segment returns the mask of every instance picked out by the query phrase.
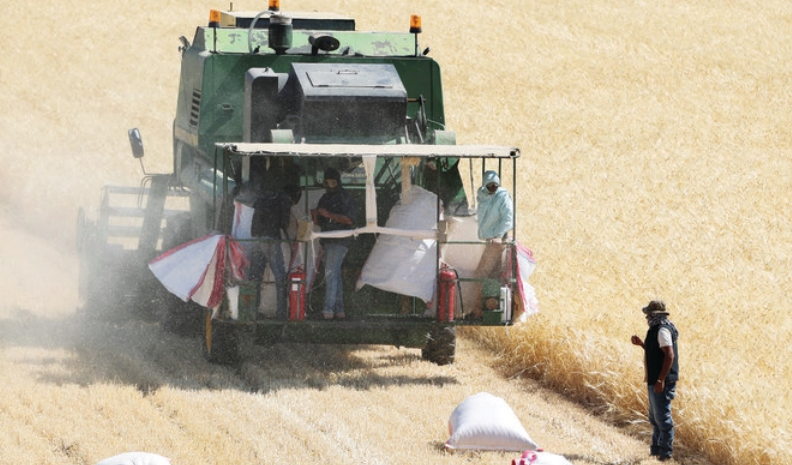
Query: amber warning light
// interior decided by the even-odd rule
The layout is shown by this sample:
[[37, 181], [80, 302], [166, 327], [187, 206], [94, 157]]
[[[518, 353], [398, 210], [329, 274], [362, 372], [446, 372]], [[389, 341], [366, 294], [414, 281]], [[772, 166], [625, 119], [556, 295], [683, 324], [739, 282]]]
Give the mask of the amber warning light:
[[422, 32], [421, 27], [421, 17], [418, 15], [411, 15], [410, 22], [410, 33], [420, 33]]
[[220, 25], [221, 17], [221, 13], [219, 10], [215, 9], [211, 9], [210, 11], [209, 18], [209, 27], [219, 27]]
[[280, 11], [280, 0], [269, 0], [269, 11]]

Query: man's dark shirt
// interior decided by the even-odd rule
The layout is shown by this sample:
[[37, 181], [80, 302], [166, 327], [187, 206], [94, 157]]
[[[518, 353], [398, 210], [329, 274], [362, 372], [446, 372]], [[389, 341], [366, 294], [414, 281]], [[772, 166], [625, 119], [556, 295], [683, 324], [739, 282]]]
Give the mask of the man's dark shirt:
[[[355, 228], [356, 214], [356, 203], [354, 199], [343, 187], [339, 187], [337, 191], [330, 193], [325, 193], [320, 199], [316, 208], [324, 208], [330, 212], [348, 217], [352, 222], [352, 224], [346, 224], [335, 222], [323, 216], [319, 216], [318, 222], [322, 232], [341, 230], [349, 230]], [[348, 247], [352, 239], [350, 236], [342, 238], [322, 238], [320, 242], [323, 244], [328, 243], [334, 243]]]
[[273, 191], [264, 191], [254, 203], [254, 212], [251, 227], [251, 234], [255, 237], [266, 237], [280, 239], [281, 235], [280, 232], [288, 229], [291, 211], [291, 201], [285, 194]]

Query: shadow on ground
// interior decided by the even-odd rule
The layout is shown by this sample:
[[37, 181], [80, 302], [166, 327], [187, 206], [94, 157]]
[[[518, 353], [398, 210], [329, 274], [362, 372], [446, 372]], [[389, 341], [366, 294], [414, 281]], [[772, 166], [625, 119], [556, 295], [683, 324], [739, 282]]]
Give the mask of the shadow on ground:
[[41, 383], [87, 385], [97, 383], [115, 383], [133, 385], [143, 392], [153, 391], [164, 385], [186, 389], [234, 389], [250, 392], [267, 392], [280, 389], [323, 389], [335, 385], [361, 390], [398, 385], [445, 385], [458, 383], [453, 376], [438, 375], [434, 365], [421, 359], [420, 350], [374, 346], [294, 344], [254, 345], [250, 342], [241, 344], [245, 361], [236, 367], [214, 365], [204, 359], [201, 335], [181, 336], [164, 331], [157, 319], [119, 316], [98, 318], [80, 310], [67, 317], [47, 318], [22, 309], [15, 309], [11, 314], [16, 317], [0, 320], [0, 345], [7, 349], [23, 348], [12, 362], [26, 365], [26, 369]]

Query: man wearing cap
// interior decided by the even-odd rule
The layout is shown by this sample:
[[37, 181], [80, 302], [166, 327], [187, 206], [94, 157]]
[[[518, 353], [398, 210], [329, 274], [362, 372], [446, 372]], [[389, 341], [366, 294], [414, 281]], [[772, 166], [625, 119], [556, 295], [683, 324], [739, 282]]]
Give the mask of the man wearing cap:
[[[354, 229], [356, 213], [356, 203], [354, 199], [341, 185], [340, 173], [335, 168], [327, 168], [324, 173], [324, 186], [326, 191], [320, 199], [316, 209], [311, 210], [312, 219], [314, 223], [320, 226], [322, 232], [349, 230]], [[324, 319], [343, 319], [345, 316], [343, 300], [343, 283], [341, 273], [341, 266], [352, 239], [350, 235], [336, 238], [323, 237], [319, 240], [323, 250], [326, 290], [324, 307], [322, 313]]]
[[677, 341], [679, 334], [678, 330], [668, 318], [669, 314], [663, 301], [654, 300], [641, 310], [646, 316], [649, 327], [645, 340], [636, 335], [631, 336], [631, 343], [644, 349], [645, 380], [648, 386], [649, 420], [653, 428], [652, 440], [650, 454], [663, 461], [672, 459], [674, 435], [674, 424], [671, 412], [671, 401], [675, 397], [677, 380], [679, 374]]
[[[480, 240], [486, 241], [486, 246], [476, 270], [475, 277], [480, 280], [476, 282], [472, 311], [467, 317], [477, 319], [482, 317], [483, 307], [482, 299], [484, 279], [499, 279], [501, 274], [501, 262], [504, 249], [502, 241], [507, 238], [508, 233], [513, 227], [513, 203], [509, 191], [500, 186], [500, 179], [496, 171], [489, 170], [484, 173], [482, 185], [477, 192], [477, 218], [478, 236]], [[488, 299], [487, 307], [498, 306], [498, 298]]]

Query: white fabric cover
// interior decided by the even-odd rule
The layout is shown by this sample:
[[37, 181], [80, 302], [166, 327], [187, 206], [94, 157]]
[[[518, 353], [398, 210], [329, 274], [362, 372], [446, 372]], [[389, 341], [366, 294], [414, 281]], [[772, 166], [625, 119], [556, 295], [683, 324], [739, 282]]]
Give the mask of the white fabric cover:
[[449, 432], [451, 436], [446, 443], [447, 449], [478, 450], [519, 451], [535, 450], [539, 447], [532, 440], [509, 405], [501, 398], [486, 392], [482, 392], [465, 398], [454, 410], [449, 420]]
[[[462, 243], [443, 244], [441, 248], [441, 260], [450, 266], [456, 271], [459, 278], [463, 280], [458, 282], [461, 293], [461, 298], [457, 298], [457, 305], [461, 305], [466, 309], [471, 309], [475, 307], [474, 299], [476, 294], [476, 287], [474, 282], [465, 280], [475, 278], [475, 272], [485, 247], [484, 242], [478, 243], [476, 216], [465, 217], [446, 216], [446, 233], [448, 242], [460, 242]], [[455, 309], [456, 315], [461, 313], [460, 309]]]
[[[436, 241], [432, 239], [422, 239], [401, 235], [388, 234], [383, 232], [379, 236], [364, 265], [356, 285], [357, 290], [367, 284], [379, 289], [409, 296], [413, 296], [428, 302], [432, 300], [437, 269]], [[392, 208], [385, 227], [405, 230], [436, 230], [437, 198], [435, 194], [417, 186], [413, 186]]]
[[522, 299], [523, 313], [515, 318], [515, 322], [523, 322], [530, 316], [539, 312], [539, 304], [533, 287], [528, 281], [528, 279], [536, 267], [536, 263], [534, 259], [532, 251], [517, 242], [516, 247], [517, 256], [518, 290], [518, 297]]
[[207, 308], [215, 308], [221, 302], [224, 290], [224, 273], [226, 265], [230, 267], [228, 272], [232, 279], [244, 279], [243, 269], [249, 264], [240, 244], [234, 241], [227, 241], [224, 235], [214, 234], [202, 237], [165, 252], [151, 261], [148, 266], [164, 287], [184, 301], [191, 300]]
[[239, 239], [252, 239], [251, 227], [252, 225], [252, 219], [255, 212], [255, 209], [238, 201], [234, 201], [234, 217], [232, 227], [232, 237]]
[[128, 452], [111, 457], [100, 461], [95, 465], [170, 465], [170, 459], [157, 454], [144, 452]]
[[[457, 273], [461, 280], [475, 278], [475, 272], [484, 249], [484, 242], [478, 243], [476, 217], [456, 217], [450, 216], [446, 217], [448, 242], [463, 242], [459, 244], [443, 244], [441, 251], [441, 260], [451, 266]], [[533, 287], [529, 282], [529, 278], [536, 267], [532, 251], [518, 242], [516, 246], [517, 260], [517, 289], [512, 299], [518, 299], [524, 312], [513, 315], [513, 323], [525, 322], [528, 317], [539, 312], [539, 304]], [[460, 281], [461, 295], [465, 308], [472, 308], [477, 304], [473, 300], [476, 296], [476, 285], [471, 281]]]

